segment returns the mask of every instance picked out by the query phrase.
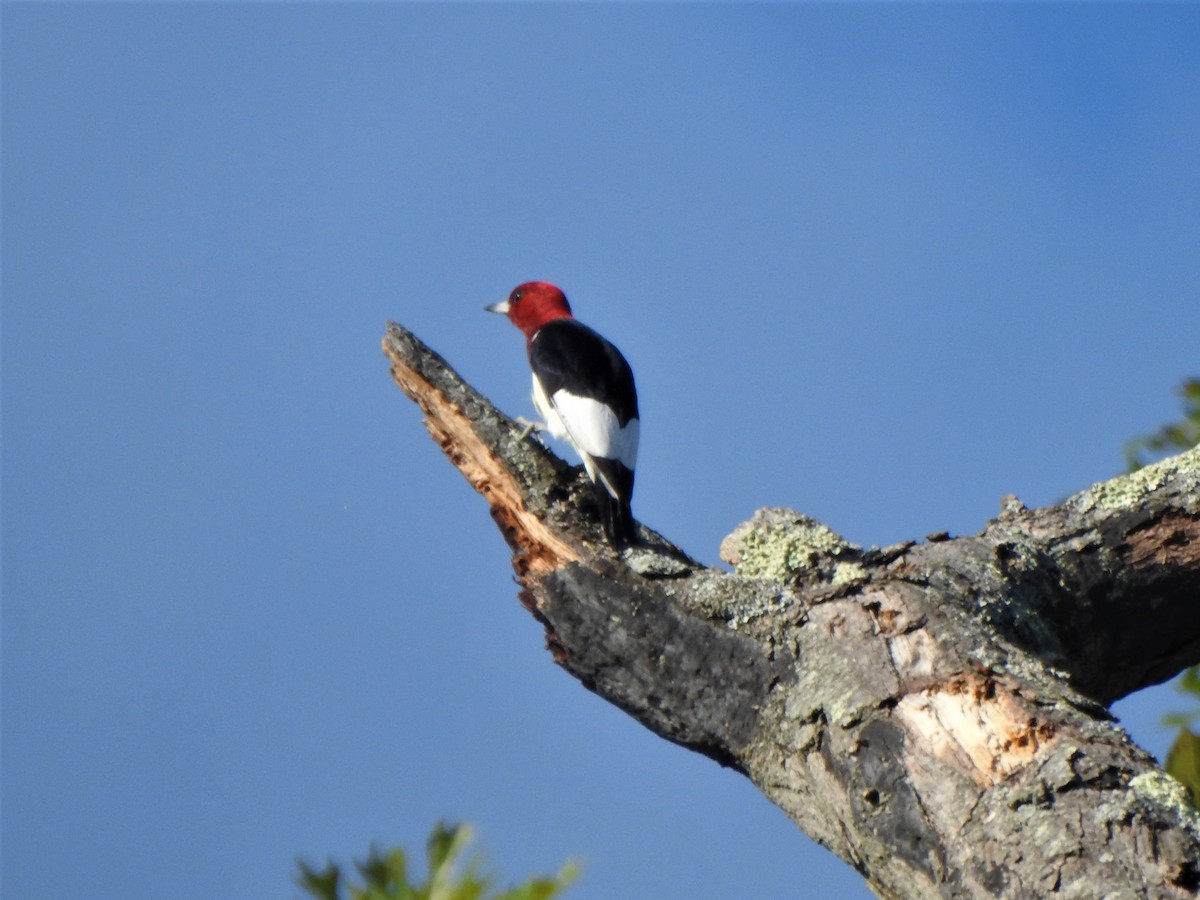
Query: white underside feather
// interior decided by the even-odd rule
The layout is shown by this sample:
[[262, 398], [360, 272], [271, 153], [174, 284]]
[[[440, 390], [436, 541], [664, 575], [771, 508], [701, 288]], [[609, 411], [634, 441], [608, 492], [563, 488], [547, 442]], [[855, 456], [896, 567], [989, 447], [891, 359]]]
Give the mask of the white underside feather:
[[535, 407], [545, 420], [547, 430], [555, 437], [568, 443], [578, 452], [591, 479], [600, 481], [611, 496], [619, 498], [618, 492], [595, 466], [594, 458], [617, 460], [631, 470], [635, 468], [639, 437], [639, 420], [634, 418], [621, 427], [613, 410], [598, 400], [578, 396], [561, 389], [555, 393], [552, 399], [547, 397], [536, 375], [533, 379], [533, 400]]

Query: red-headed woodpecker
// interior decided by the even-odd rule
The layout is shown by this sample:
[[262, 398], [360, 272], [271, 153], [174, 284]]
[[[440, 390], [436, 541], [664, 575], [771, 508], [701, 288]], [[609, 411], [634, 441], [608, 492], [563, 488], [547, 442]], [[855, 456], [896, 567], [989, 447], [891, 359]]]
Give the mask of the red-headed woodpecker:
[[605, 530], [614, 547], [621, 548], [636, 541], [630, 505], [639, 435], [639, 415], [633, 374], [627, 361], [612, 343], [574, 318], [563, 291], [546, 282], [527, 282], [514, 289], [507, 300], [484, 308], [488, 311], [504, 314], [525, 334], [532, 377], [534, 406], [545, 422], [533, 426], [569, 443], [581, 458], [595, 491]]

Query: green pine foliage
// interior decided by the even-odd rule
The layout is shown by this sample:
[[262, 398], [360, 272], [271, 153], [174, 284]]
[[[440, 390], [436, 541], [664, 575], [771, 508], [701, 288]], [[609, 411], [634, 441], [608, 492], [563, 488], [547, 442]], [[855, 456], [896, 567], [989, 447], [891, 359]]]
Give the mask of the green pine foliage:
[[[1163, 719], [1165, 724], [1179, 727], [1180, 731], [1168, 753], [1164, 766], [1165, 770], [1188, 788], [1194, 804], [1200, 808], [1200, 737], [1191, 727], [1200, 722], [1200, 707], [1189, 712], [1170, 714]], [[1183, 672], [1177, 685], [1180, 690], [1200, 702], [1200, 666], [1193, 666]]]
[[438, 823], [427, 840], [427, 879], [420, 883], [411, 882], [407, 855], [401, 847], [381, 851], [372, 847], [366, 860], [354, 864], [358, 877], [347, 876], [337, 864], [329, 861], [322, 870], [313, 869], [302, 861], [298, 862], [300, 873], [295, 882], [315, 900], [549, 900], [562, 894], [578, 876], [578, 867], [568, 861], [557, 875], [532, 878], [517, 886], [503, 890], [495, 890], [495, 876], [483, 873], [480, 855], [476, 853], [463, 858], [473, 837], [471, 828], [464, 824]]
[[1184, 407], [1184, 414], [1181, 421], [1165, 425], [1153, 434], [1132, 439], [1125, 447], [1125, 457], [1130, 470], [1134, 471], [1171, 452], [1190, 449], [1200, 443], [1200, 378], [1189, 378], [1179, 387]]
[[[1185, 412], [1181, 421], [1166, 425], [1153, 434], [1134, 439], [1126, 445], [1125, 454], [1130, 470], [1134, 471], [1167, 453], [1189, 449], [1200, 443], [1200, 378], [1188, 378], [1180, 388]], [[1191, 729], [1200, 719], [1200, 709], [1191, 712], [1168, 715], [1164, 720], [1165, 724], [1180, 728], [1180, 732], [1168, 753], [1164, 769], [1187, 787], [1195, 804], [1200, 807], [1200, 736]], [[1200, 666], [1194, 666], [1184, 671], [1177, 686], [1182, 691], [1200, 701]]]

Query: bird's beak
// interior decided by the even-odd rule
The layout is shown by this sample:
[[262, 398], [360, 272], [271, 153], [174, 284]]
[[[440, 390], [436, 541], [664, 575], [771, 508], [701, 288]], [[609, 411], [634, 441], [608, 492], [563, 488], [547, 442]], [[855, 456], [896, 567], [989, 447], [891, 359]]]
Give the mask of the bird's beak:
[[485, 311], [507, 315], [509, 311], [510, 305], [508, 300], [507, 300], [484, 307]]

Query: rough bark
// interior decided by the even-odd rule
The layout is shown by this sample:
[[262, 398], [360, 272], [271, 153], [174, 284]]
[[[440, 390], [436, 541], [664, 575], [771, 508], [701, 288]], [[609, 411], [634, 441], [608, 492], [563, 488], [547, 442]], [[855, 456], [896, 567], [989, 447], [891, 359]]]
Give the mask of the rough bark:
[[522, 602], [543, 623], [555, 662], [656, 733], [744, 773], [806, 832], [856, 868], [878, 895], [888, 897], [1195, 897], [1200, 890], [1200, 817], [1180, 787], [1110, 719], [1106, 704], [1200, 661], [1200, 448], [1089, 489], [1055, 506], [1030, 511], [1010, 496], [978, 534], [863, 549], [797, 512], [763, 509], [726, 539], [721, 551], [733, 572], [704, 567], [644, 526], [641, 546], [618, 556], [605, 544], [586, 478], [545, 449], [458, 377], [442, 359], [398, 325], [389, 323], [383, 345], [399, 387], [420, 406], [434, 440], [485, 499], [512, 552]]

